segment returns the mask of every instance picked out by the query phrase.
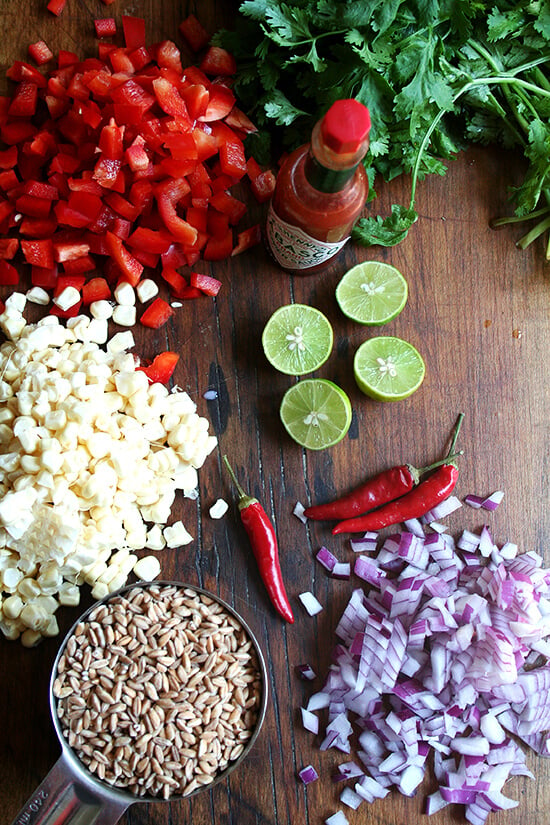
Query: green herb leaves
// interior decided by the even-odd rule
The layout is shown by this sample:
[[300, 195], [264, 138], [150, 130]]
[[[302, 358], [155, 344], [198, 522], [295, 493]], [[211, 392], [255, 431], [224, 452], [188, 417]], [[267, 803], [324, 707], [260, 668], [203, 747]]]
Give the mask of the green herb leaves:
[[238, 61], [240, 75], [236, 89], [241, 102], [260, 128], [260, 134], [272, 138], [275, 147], [290, 149], [308, 139], [314, 123], [335, 99], [353, 96], [370, 107], [372, 121], [370, 149], [365, 161], [372, 184], [379, 174], [386, 182], [403, 173], [413, 173], [412, 197], [409, 206], [393, 206], [391, 216], [360, 220], [353, 235], [359, 242], [392, 245], [402, 240], [416, 219], [414, 200], [416, 185], [427, 173], [445, 174], [445, 162], [471, 143], [499, 143], [521, 149], [530, 164], [523, 185], [513, 192], [517, 215], [529, 217], [542, 204], [550, 209], [550, 0], [490, 0], [288, 0], [243, 0], [233, 32], [221, 32], [215, 40], [233, 51]]

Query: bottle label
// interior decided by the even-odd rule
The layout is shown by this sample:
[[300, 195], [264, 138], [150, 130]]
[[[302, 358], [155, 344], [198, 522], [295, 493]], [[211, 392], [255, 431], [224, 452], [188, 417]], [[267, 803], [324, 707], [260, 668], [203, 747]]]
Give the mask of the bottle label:
[[326, 262], [341, 250], [349, 238], [349, 236], [338, 242], [334, 243], [323, 242], [310, 236], [303, 230], [284, 221], [276, 214], [270, 203], [267, 219], [266, 230], [267, 237], [271, 251], [276, 260], [282, 268], [291, 269], [306, 269]]

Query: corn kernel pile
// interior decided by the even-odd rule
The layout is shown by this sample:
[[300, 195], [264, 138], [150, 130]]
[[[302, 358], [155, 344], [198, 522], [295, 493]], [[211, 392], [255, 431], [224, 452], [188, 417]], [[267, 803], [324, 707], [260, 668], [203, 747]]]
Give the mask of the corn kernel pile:
[[79, 604], [81, 583], [90, 584], [94, 598], [101, 598], [125, 584], [131, 571], [144, 580], [157, 577], [161, 568], [157, 556], [137, 557], [136, 550], [181, 546], [193, 540], [181, 521], [167, 525], [177, 490], [196, 496], [197, 472], [218, 441], [209, 432], [207, 419], [198, 415], [194, 401], [183, 391], [170, 392], [164, 385], [150, 382], [128, 350], [135, 344], [131, 331], [118, 332], [109, 340], [107, 320], [79, 316], [62, 325], [55, 316], [47, 316], [36, 324], [28, 324], [23, 316], [26, 296], [14, 292], [0, 317], [0, 326], [8, 339], [0, 348], [0, 629], [8, 639], [20, 639], [25, 646], [34, 646], [43, 637], [59, 633], [55, 612], [59, 606]]

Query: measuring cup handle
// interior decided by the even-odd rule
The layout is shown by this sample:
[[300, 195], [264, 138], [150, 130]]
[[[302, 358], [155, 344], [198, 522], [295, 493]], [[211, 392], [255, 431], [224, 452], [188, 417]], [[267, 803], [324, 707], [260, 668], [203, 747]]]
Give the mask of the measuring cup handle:
[[117, 822], [132, 801], [117, 798], [115, 793], [96, 793], [95, 788], [81, 781], [63, 753], [57, 762], [28, 800], [11, 825], [70, 825], [74, 820], [80, 825], [113, 825]]

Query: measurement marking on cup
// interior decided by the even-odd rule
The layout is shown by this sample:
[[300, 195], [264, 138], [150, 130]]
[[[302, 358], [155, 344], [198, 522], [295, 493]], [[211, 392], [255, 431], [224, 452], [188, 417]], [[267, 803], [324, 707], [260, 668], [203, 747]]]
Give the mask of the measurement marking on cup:
[[31, 820], [33, 814], [37, 812], [42, 808], [45, 801], [49, 795], [45, 790], [41, 790], [37, 792], [37, 794], [28, 804], [24, 812], [20, 814], [20, 815], [16, 821], [15, 825], [24, 825]]

